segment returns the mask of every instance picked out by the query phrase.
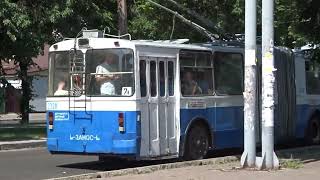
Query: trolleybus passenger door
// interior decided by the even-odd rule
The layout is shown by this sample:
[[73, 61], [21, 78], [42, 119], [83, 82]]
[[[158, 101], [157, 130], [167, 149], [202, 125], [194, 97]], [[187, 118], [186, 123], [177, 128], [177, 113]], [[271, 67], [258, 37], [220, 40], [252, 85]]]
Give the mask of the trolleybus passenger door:
[[167, 134], [169, 150], [169, 154], [176, 154], [177, 152], [177, 137], [176, 118], [176, 97], [174, 93], [175, 85], [175, 77], [176, 79], [175, 70], [175, 66], [174, 59], [169, 59], [167, 62], [167, 88]]
[[149, 98], [149, 90], [148, 92], [150, 79], [149, 66], [150, 65], [148, 61], [145, 60], [148, 58], [140, 57], [139, 65], [140, 85], [140, 92], [141, 98], [140, 102], [141, 120], [141, 139], [140, 156], [143, 157], [147, 157], [149, 156], [150, 148], [149, 127], [150, 126], [149, 119], [149, 102], [148, 104]]
[[167, 113], [168, 109], [167, 88], [167, 74], [166, 69], [167, 65], [165, 61], [165, 59], [159, 59], [158, 64], [159, 69], [158, 72], [159, 77], [158, 81], [159, 87], [159, 124], [160, 152], [161, 155], [165, 155], [169, 153], [168, 144], [167, 128], [168, 126], [167, 119], [168, 115]]
[[176, 127], [175, 108], [176, 100], [174, 96], [175, 62], [165, 58], [154, 59], [140, 57], [139, 67], [140, 75], [140, 87], [141, 99], [140, 103], [141, 113], [141, 144], [140, 155], [143, 157], [173, 154], [177, 154], [177, 144]]
[[160, 149], [160, 154], [163, 155], [175, 154], [177, 150], [176, 145], [176, 137], [175, 132], [176, 134], [175, 123], [175, 108], [174, 85], [174, 62], [169, 60], [168, 57], [164, 59], [159, 59], [158, 67], [159, 67], [159, 105], [159, 115]]
[[149, 90], [150, 94], [148, 102], [149, 104], [149, 128], [150, 148], [150, 155], [153, 156], [159, 156], [160, 154], [159, 133], [159, 100], [158, 95], [159, 97], [158, 87], [159, 77], [157, 60], [155, 59], [151, 59], [150, 62], [150, 73]]

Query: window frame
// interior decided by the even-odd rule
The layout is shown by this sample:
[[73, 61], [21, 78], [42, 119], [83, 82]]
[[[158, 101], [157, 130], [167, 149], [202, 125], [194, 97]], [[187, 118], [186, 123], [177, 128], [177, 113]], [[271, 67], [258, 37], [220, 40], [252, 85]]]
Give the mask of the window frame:
[[[138, 65], [139, 63], [139, 85], [140, 97], [143, 98], [147, 97], [148, 96], [148, 92], [147, 79], [147, 68], [148, 68], [147, 64], [147, 60], [143, 59], [140, 59]], [[141, 63], [144, 62], [144, 74], [145, 78], [144, 76], [145, 89], [144, 87], [145, 91], [145, 95], [143, 96], [142, 97], [141, 84], [141, 66], [140, 62]]]
[[[194, 50], [184, 49], [180, 49], [179, 54], [179, 72], [180, 70], [179, 76], [180, 78], [179, 82], [180, 86], [179, 91], [182, 97], [202, 97], [211, 96], [215, 96], [214, 72], [214, 68], [213, 55], [212, 51], [208, 50]], [[194, 69], [197, 71], [200, 69], [211, 69], [211, 76], [212, 83], [211, 81], [212, 87], [212, 94], [202, 94], [188, 95], [184, 95], [182, 92], [182, 83], [181, 70], [184, 68], [190, 69]], [[209, 56], [210, 62], [210, 66], [197, 66], [197, 60], [195, 57], [194, 62], [194, 66], [186, 66], [182, 65], [181, 56], [182, 53], [195, 53], [195, 54], [199, 53], [208, 54]]]
[[[168, 60], [167, 63], [167, 83], [168, 81], [167, 86], [168, 90], [167, 94], [168, 92], [168, 97], [174, 97], [175, 95], [175, 65], [174, 61], [170, 60]], [[172, 63], [172, 89], [171, 89], [170, 88], [170, 80], [169, 76], [170, 78], [169, 64]], [[173, 93], [171, 94], [170, 92], [171, 92]], [[171, 90], [172, 90], [173, 91], [169, 91]]]
[[[304, 67], [305, 74], [305, 89], [306, 95], [312, 95], [316, 96], [320, 95], [320, 92], [316, 92], [314, 88], [313, 89], [309, 88], [311, 87], [310, 79], [308, 77], [309, 75], [307, 74], [312, 73], [313, 75], [311, 76], [315, 76], [316, 70], [317, 67], [318, 69], [318, 81], [320, 82], [320, 63], [317, 62], [311, 59], [307, 59], [309, 60], [305, 60], [305, 69]], [[317, 78], [315, 77], [314, 77], [312, 78]], [[320, 85], [320, 83], [318, 84]]]
[[[158, 88], [159, 90], [158, 74], [159, 74], [158, 69], [158, 64], [157, 60], [150, 60], [149, 63], [150, 61], [149, 70], [150, 73], [149, 77], [150, 75], [149, 84], [149, 96], [152, 98], [157, 98], [159, 95]], [[153, 74], [152, 67], [152, 63], [154, 63], [155, 67], [154, 72], [155, 73]], [[154, 83], [156, 87], [154, 89], [155, 91], [153, 91], [152, 82], [154, 82], [156, 83]], [[152, 80], [153, 75], [154, 75], [155, 80], [153, 81], [152, 81], [153, 79]], [[157, 93], [155, 94], [153, 94], [153, 92]]]
[[[214, 89], [215, 95], [220, 96], [236, 96], [243, 95], [244, 89], [245, 88], [244, 85], [245, 70], [244, 67], [245, 66], [244, 57], [243, 53], [238, 51], [226, 51], [216, 50], [218, 51], [214, 51], [212, 55], [213, 59], [214, 75], [213, 74], [214, 80]], [[222, 53], [235, 54], [239, 54], [241, 56], [242, 70], [242, 92], [237, 93], [233, 94], [228, 93], [228, 94], [219, 93], [217, 90], [217, 84], [216, 86], [217, 78], [216, 71], [217, 67], [216, 62], [217, 64], [216, 57], [216, 53]]]
[[[64, 51], [60, 50], [62, 51], [52, 51], [48, 53], [48, 61], [49, 71], [48, 76], [49, 74], [48, 81], [48, 88], [47, 97], [54, 97], [58, 98], [65, 97], [78, 97], [80, 96], [75, 96], [70, 94], [71, 89], [70, 85], [71, 83], [70, 78], [71, 80], [70, 71], [70, 58], [69, 61], [67, 64], [69, 66], [66, 68], [68, 72], [67, 71], [68, 81], [69, 85], [67, 89], [68, 93], [68, 95], [62, 95], [56, 96], [54, 95], [55, 91], [54, 87], [54, 83], [56, 71], [56, 63], [55, 59], [57, 58], [52, 59], [51, 56], [53, 54], [65, 53], [68, 55], [71, 53], [68, 51]], [[84, 55], [86, 54], [78, 50], [78, 52], [82, 53], [82, 56], [86, 56]]]
[[[134, 49], [126, 48], [103, 48], [99, 49], [87, 49], [86, 53], [83, 54], [85, 54], [86, 62], [86, 70], [87, 72], [87, 61], [90, 61], [90, 58], [89, 60], [87, 54], [90, 50], [92, 54], [94, 50], [104, 51], [102, 50], [122, 50], [120, 49], [130, 50], [132, 52], [133, 62], [132, 72], [133, 76], [133, 89], [132, 87], [133, 93], [132, 92], [131, 96], [113, 95], [94, 95], [88, 94], [87, 89], [86, 90], [85, 96], [90, 97], [112, 97], [127, 98], [132, 97], [136, 95], [136, 84], [135, 80], [136, 74], [135, 66], [136, 60]], [[87, 80], [87, 76], [91, 76], [91, 73], [86, 72], [85, 74]]]
[[[158, 86], [159, 90], [158, 88], [159, 96], [161, 98], [163, 98], [167, 96], [166, 88], [167, 88], [166, 82], [167, 77], [166, 72], [166, 62], [163, 60], [158, 60], [158, 74], [159, 78], [158, 82]], [[161, 83], [161, 75], [165, 76], [164, 77], [164, 83]], [[161, 88], [163, 85], [164, 94], [162, 94]], [[164, 66], [161, 66], [162, 65]], [[164, 69], [161, 69], [162, 68]], [[164, 74], [161, 74], [162, 73]]]

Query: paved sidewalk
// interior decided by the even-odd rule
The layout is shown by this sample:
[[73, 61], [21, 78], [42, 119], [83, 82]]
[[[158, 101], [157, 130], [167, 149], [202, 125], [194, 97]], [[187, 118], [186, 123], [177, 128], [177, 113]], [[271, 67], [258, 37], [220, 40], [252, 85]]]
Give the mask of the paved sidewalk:
[[17, 149], [32, 148], [45, 147], [46, 145], [46, 139], [43, 139], [39, 140], [34, 140], [16, 141], [0, 141], [0, 151], [3, 150], [10, 150]]
[[[298, 176], [300, 171], [306, 174], [307, 177], [313, 179], [314, 175], [320, 170], [320, 146], [304, 146], [295, 148], [279, 150], [276, 153], [283, 167], [300, 167], [305, 163], [312, 163], [310, 164], [306, 164], [305, 168], [309, 170], [305, 170], [302, 168], [297, 170], [291, 169], [284, 169], [277, 171], [271, 171], [269, 172], [265, 171], [243, 170], [237, 167], [240, 167], [239, 155], [220, 157], [215, 157], [207, 159], [193, 161], [173, 162], [164, 163], [139, 167], [131, 167], [129, 168], [92, 173], [56, 178], [58, 180], [72, 180], [97, 179], [110, 179], [114, 180], [137, 179], [146, 179], [144, 180], [153, 179], [158, 180], [173, 179], [202, 180], [215, 178], [228, 179], [248, 179], [247, 176], [251, 179], [267, 179], [271, 176], [271, 179], [284, 176], [284, 180], [288, 172], [293, 174], [293, 177]], [[313, 167], [313, 169], [308, 168], [308, 166]], [[317, 163], [314, 166], [313, 163]], [[292, 180], [292, 178], [287, 179]], [[318, 175], [314, 177], [320, 176]]]
[[218, 169], [213, 166], [205, 166], [189, 167], [174, 169], [157, 171], [149, 174], [133, 175], [124, 176], [108, 178], [102, 178], [105, 180], [128, 180], [126, 179], [135, 180], [210, 180], [214, 179], [225, 180], [273, 180], [277, 179], [286, 180], [316, 180], [320, 179], [320, 161], [315, 161], [304, 164], [304, 168], [296, 169], [283, 169], [276, 171], [264, 171], [242, 170], [234, 168], [240, 164], [233, 164], [233, 167], [227, 167], [222, 170], [220, 165]]
[[[29, 124], [23, 125], [20, 124], [20, 118], [18, 114], [14, 113], [9, 113], [7, 114], [0, 114], [0, 132], [6, 134], [10, 133], [14, 134], [17, 130], [17, 129], [21, 129], [22, 131], [21, 132], [29, 132], [29, 128], [32, 133], [33, 130], [37, 131], [39, 129], [44, 129], [46, 125], [45, 122], [45, 113], [30, 113], [29, 116]], [[46, 145], [46, 139], [32, 140], [10, 141], [9, 139], [1, 138], [0, 143], [0, 151], [3, 150], [10, 150], [17, 149], [32, 148], [45, 147]], [[25, 137], [21, 139], [30, 139]], [[21, 133], [18, 135], [16, 136], [21, 136]]]
[[[10, 113], [6, 114], [0, 114], [0, 127], [1, 125], [14, 124], [19, 124], [20, 119], [21, 119], [18, 114], [14, 113]], [[30, 124], [41, 123], [45, 123], [46, 115], [45, 113], [30, 113], [29, 116], [29, 122]]]

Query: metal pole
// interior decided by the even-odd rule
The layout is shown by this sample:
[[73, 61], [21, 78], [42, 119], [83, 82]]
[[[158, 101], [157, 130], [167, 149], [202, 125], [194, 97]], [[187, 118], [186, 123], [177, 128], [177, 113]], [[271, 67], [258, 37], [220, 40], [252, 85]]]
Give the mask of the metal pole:
[[127, 24], [127, 5], [126, 0], [117, 0], [118, 6], [118, 21], [119, 35], [127, 34], [128, 33]]
[[274, 19], [274, 0], [262, 0], [262, 80], [262, 142], [262, 162], [260, 168], [263, 169], [273, 169], [279, 167], [279, 162], [277, 157], [274, 152], [274, 95], [275, 73], [276, 69], [274, 67]]
[[256, 147], [255, 132], [256, 110], [256, 65], [256, 0], [246, 0], [245, 3], [245, 82], [245, 92], [243, 93], [244, 97], [244, 151], [241, 157], [241, 167], [255, 167], [256, 163]]

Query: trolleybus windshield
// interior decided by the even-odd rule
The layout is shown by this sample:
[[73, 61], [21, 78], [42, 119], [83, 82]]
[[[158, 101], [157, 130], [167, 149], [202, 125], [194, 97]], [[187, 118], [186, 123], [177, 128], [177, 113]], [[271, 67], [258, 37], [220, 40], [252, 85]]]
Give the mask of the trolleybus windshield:
[[83, 54], [80, 50], [75, 53], [68, 51], [60, 51], [58, 52], [51, 52], [49, 56], [49, 82], [48, 95], [51, 96], [68, 96], [70, 91], [71, 78], [70, 77], [70, 69], [71, 59], [74, 58], [82, 60], [83, 58]]
[[132, 96], [134, 93], [134, 68], [133, 51], [130, 49], [122, 49], [98, 49], [88, 50], [86, 54], [87, 89], [87, 95], [94, 96]]

